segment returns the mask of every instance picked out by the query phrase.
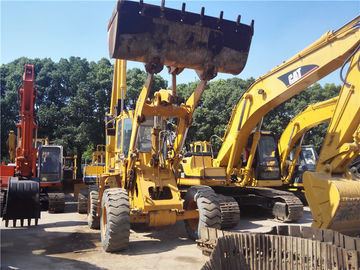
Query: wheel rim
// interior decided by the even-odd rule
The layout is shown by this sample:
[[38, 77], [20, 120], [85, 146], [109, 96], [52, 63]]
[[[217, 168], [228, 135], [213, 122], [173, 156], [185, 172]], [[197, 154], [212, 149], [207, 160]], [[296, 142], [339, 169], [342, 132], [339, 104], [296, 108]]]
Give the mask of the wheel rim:
[[[199, 219], [188, 219], [187, 222], [190, 228], [195, 231], [198, 229]], [[187, 210], [196, 210], [197, 208], [197, 203], [193, 200], [191, 200], [188, 204]]]
[[102, 226], [102, 233], [104, 238], [106, 237], [107, 223], [107, 210], [105, 205], [104, 204], [102, 211], [102, 216], [101, 220]]

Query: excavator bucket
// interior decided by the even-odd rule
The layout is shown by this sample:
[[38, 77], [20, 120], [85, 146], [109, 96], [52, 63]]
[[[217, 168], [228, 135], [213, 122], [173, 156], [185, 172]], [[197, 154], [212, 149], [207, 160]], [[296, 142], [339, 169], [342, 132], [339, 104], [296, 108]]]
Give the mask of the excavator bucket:
[[40, 201], [39, 186], [39, 182], [35, 180], [23, 180], [16, 177], [10, 177], [8, 187], [6, 199], [5, 207], [3, 215], [3, 220], [5, 220], [5, 225], [7, 228], [9, 220], [13, 220], [13, 226], [16, 227], [16, 221], [20, 219], [20, 225], [23, 226], [25, 220], [27, 220], [29, 226], [31, 222], [31, 219], [35, 219], [35, 225], [37, 225], [38, 220], [40, 217]]
[[324, 173], [320, 172], [308, 172], [304, 172], [303, 181], [306, 197], [313, 215], [314, 222], [312, 226], [325, 229], [331, 229], [349, 235], [360, 235], [360, 180], [351, 180], [338, 177], [330, 177]]
[[144, 2], [118, 1], [108, 25], [108, 33], [109, 53], [111, 58], [123, 59], [143, 62], [152, 65], [162, 66], [154, 72], [159, 72], [163, 65], [199, 70], [216, 75], [217, 72], [239, 74], [243, 69], [246, 63], [253, 33], [253, 21], [250, 26], [240, 23], [240, 15], [235, 23], [224, 19], [222, 10], [218, 19], [204, 15], [204, 7], [201, 11], [201, 15], [185, 11], [185, 2], [182, 6], [182, 10], [177, 10], [164, 7], [164, 0], [160, 7], [142, 3]]

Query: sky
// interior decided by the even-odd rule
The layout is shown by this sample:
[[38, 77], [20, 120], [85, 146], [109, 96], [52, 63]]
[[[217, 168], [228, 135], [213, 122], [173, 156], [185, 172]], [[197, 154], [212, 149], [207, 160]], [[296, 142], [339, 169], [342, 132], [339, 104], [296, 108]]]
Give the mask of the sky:
[[[23, 56], [30, 58], [43, 58], [48, 57], [55, 61], [72, 56], [77, 56], [92, 61], [97, 61], [104, 57], [109, 58], [107, 42], [107, 24], [117, 1], [19, 1], [1, 0], [1, 46], [0, 63], [5, 64]], [[250, 24], [251, 20], [255, 21], [253, 38], [247, 63], [242, 73], [236, 76], [243, 79], [254, 78], [264, 75], [273, 68], [297, 53], [318, 39], [329, 30], [336, 30], [360, 14], [360, 1], [208, 1], [186, 1], [186, 11], [200, 13], [201, 7], [205, 6], [205, 14], [218, 17], [221, 10], [224, 11], [224, 18], [230, 20], [236, 20], [237, 15], [241, 15], [241, 23]], [[196, 73], [191, 70], [187, 70], [178, 77], [178, 83], [192, 82], [198, 79]], [[338, 70], [319, 81], [322, 85], [329, 83], [341, 84]], [[183, 1], [173, 1], [167, 0], [164, 6], [179, 9]], [[128, 68], [137, 67], [144, 69], [142, 63], [128, 62]], [[171, 83], [171, 78], [165, 70], [159, 74]], [[235, 76], [228, 74], [219, 74], [217, 78], [227, 79]], [[160, 5], [161, 1], [154, 1], [144, 0], [145, 3]]]

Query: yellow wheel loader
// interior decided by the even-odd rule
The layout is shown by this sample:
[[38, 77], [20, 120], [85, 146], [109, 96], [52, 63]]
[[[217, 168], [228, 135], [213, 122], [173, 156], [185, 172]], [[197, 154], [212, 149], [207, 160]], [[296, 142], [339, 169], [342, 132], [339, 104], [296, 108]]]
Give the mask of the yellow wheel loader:
[[[176, 172], [187, 132], [192, 120], [192, 114], [206, 86], [207, 81], [215, 77], [218, 72], [237, 74], [243, 69], [246, 62], [254, 27], [240, 23], [239, 18], [235, 23], [224, 19], [221, 11], [219, 18], [205, 16], [203, 7], [201, 14], [186, 12], [184, 3], [181, 10], [165, 8], [163, 0], [160, 7], [139, 2], [119, 1], [109, 22], [108, 28], [110, 57], [116, 58], [110, 112], [107, 116], [106, 127], [106, 149], [105, 172], [101, 174], [98, 189], [91, 190], [89, 196], [88, 223], [91, 228], [101, 230], [101, 239], [104, 250], [108, 252], [126, 249], [129, 243], [130, 225], [138, 223], [154, 227], [171, 225], [180, 220], [188, 220], [187, 226], [192, 230], [190, 236], [197, 237], [201, 226], [220, 227], [220, 211], [214, 192], [208, 188], [189, 190], [183, 199], [176, 182]], [[123, 107], [126, 94], [126, 61], [121, 59], [140, 61], [144, 62], [148, 76], [138, 98], [135, 110], [128, 111]], [[179, 103], [176, 93], [176, 76], [185, 68], [196, 69], [201, 80], [197, 87], [185, 103]], [[163, 65], [167, 65], [172, 76], [172, 90], [162, 89], [150, 95], [153, 76], [162, 69]], [[177, 126], [175, 133], [168, 127], [167, 122], [175, 122]]]
[[[283, 186], [283, 181], [281, 175], [281, 163], [276, 140], [273, 135], [261, 130], [263, 116], [277, 106], [300, 92], [310, 85], [343, 65], [349, 57], [357, 51], [360, 43], [360, 17], [357, 17], [336, 31], [329, 31], [311, 45], [265, 75], [257, 79], [243, 95], [234, 109], [225, 132], [222, 145], [216, 158], [203, 154], [199, 155], [195, 154], [182, 160], [180, 177], [178, 179], [178, 185], [183, 189], [195, 186], [207, 186], [228, 199], [224, 204], [229, 205], [228, 201], [235, 200], [239, 205], [247, 208], [255, 206], [259, 206], [271, 212], [276, 219], [283, 221], [296, 221], [302, 216], [303, 205], [299, 199], [291, 193], [276, 189]], [[230, 215], [238, 216], [238, 208], [235, 204], [231, 203], [222, 213], [223, 221], [222, 227], [237, 224]], [[360, 192], [355, 190], [350, 193], [359, 197]], [[354, 209], [350, 209], [348, 214], [353, 214]], [[224, 220], [232, 220], [228, 225]], [[314, 206], [309, 201], [310, 207]], [[349, 220], [354, 220], [350, 215]], [[342, 198], [341, 194], [337, 197]]]
[[[348, 58], [349, 66], [347, 74], [343, 85], [323, 143], [317, 164], [314, 172], [305, 172], [303, 176], [303, 181], [306, 198], [309, 204], [314, 220], [313, 227], [331, 229], [349, 235], [360, 235], [360, 180], [347, 169], [352, 161], [359, 156], [360, 147], [360, 46], [359, 44]], [[360, 43], [360, 36], [358, 35], [358, 43]]]
[[88, 190], [92, 188], [91, 185], [99, 185], [99, 178], [101, 174], [105, 172], [105, 158], [106, 154], [105, 149], [105, 145], [99, 144], [96, 149], [92, 154], [92, 160], [90, 164], [84, 166], [82, 178], [82, 181], [77, 181], [74, 187], [74, 197], [78, 202], [78, 213], [83, 214], [87, 214], [88, 204]]

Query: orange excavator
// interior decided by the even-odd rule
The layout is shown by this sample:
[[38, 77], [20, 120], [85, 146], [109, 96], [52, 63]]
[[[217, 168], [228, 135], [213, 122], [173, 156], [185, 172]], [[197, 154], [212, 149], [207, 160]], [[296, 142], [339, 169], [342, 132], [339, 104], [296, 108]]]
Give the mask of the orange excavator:
[[34, 123], [34, 104], [37, 93], [34, 89], [34, 65], [25, 65], [25, 70], [23, 76], [23, 88], [20, 88], [19, 93], [21, 108], [20, 116], [22, 120], [17, 124], [18, 132], [18, 136], [17, 140], [18, 144], [16, 151], [15, 166], [1, 164], [1, 191], [2, 217], [7, 227], [9, 220], [13, 220], [14, 226], [16, 226], [16, 220], [20, 218], [21, 226], [26, 218], [29, 226], [33, 217], [36, 225], [40, 216], [40, 205], [39, 182], [36, 175], [37, 150], [34, 141], [36, 142], [37, 132], [38, 125]]
[[23, 88], [20, 88], [19, 93], [21, 107], [20, 114], [20, 121], [17, 125], [17, 140], [15, 164], [1, 164], [1, 171], [0, 175], [1, 183], [1, 195], [0, 199], [1, 209], [1, 215], [7, 228], [10, 220], [13, 220], [13, 224], [14, 228], [18, 219], [20, 220], [20, 225], [24, 226], [24, 220], [28, 220], [28, 225], [31, 225], [31, 219], [35, 219], [35, 225], [37, 225], [40, 214], [41, 208], [45, 207], [51, 213], [64, 211], [65, 202], [63, 193], [58, 191], [61, 189], [62, 163], [62, 147], [57, 145], [42, 145], [38, 150], [37, 143], [37, 132], [38, 126], [34, 120], [34, 106], [37, 92], [34, 88], [34, 65], [25, 65], [25, 70], [23, 76]]

